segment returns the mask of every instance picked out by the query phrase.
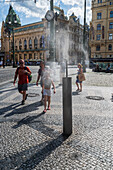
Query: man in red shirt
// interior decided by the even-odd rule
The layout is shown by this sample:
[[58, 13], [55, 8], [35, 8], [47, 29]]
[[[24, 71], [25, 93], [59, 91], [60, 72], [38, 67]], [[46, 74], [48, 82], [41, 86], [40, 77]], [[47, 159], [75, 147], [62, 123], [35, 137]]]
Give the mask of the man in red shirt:
[[28, 79], [28, 75], [31, 75], [31, 72], [29, 68], [25, 66], [24, 60], [20, 59], [22, 60], [19, 61], [20, 67], [19, 66], [16, 70], [13, 84], [15, 85], [15, 83], [18, 75], [18, 80], [19, 78], [18, 83], [18, 88], [19, 94], [20, 92], [23, 96], [22, 105], [26, 104], [25, 103], [26, 98], [27, 100], [27, 95], [29, 94], [26, 94], [27, 88], [28, 90], [28, 86], [29, 80]]

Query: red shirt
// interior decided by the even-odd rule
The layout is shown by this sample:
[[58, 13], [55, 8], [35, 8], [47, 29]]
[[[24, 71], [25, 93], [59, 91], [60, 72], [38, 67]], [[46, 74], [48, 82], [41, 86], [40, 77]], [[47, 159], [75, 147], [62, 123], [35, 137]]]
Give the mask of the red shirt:
[[29, 82], [28, 77], [29, 76], [22, 71], [26, 71], [25, 70], [27, 71], [31, 73], [30, 69], [27, 67], [26, 66], [26, 70], [25, 67], [21, 68], [20, 66], [18, 69], [17, 67], [15, 74], [18, 75], [18, 80], [19, 78], [18, 83], [18, 84], [22, 85], [23, 84], [28, 84]]

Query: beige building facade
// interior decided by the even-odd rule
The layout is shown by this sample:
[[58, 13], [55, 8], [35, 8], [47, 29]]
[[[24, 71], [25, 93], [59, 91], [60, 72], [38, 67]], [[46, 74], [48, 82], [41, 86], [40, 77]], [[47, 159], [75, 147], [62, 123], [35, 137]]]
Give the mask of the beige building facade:
[[[45, 61], [49, 60], [49, 55], [50, 35], [50, 22], [49, 22], [44, 18], [42, 21], [22, 26], [17, 26], [19, 27], [14, 28], [14, 37], [12, 33], [13, 32], [7, 32], [5, 23], [10, 21], [9, 20], [8, 16], [8, 14], [5, 22], [3, 20], [1, 31], [1, 52], [4, 52], [4, 58], [6, 65], [9, 61], [11, 63], [13, 60], [13, 45], [14, 45], [15, 59], [15, 63], [18, 63], [20, 59], [24, 59], [26, 61], [36, 61], [40, 60], [40, 59]], [[55, 50], [55, 60], [59, 62], [63, 59], [61, 58], [66, 59], [71, 63], [79, 63], [82, 57], [82, 51], [81, 47], [83, 44], [83, 27], [80, 23], [78, 18], [72, 12], [72, 14], [69, 18], [69, 19], [64, 15], [64, 11], [58, 7], [54, 7], [54, 12], [58, 11], [57, 12], [57, 19], [54, 19], [54, 27], [55, 33], [54, 31], [55, 39], [55, 46], [54, 44]], [[10, 13], [7, 14], [11, 13], [16, 15], [12, 7], [10, 7], [9, 12]], [[13, 36], [14, 38], [14, 44], [13, 42]]]
[[90, 30], [89, 43], [91, 50], [91, 60], [94, 61], [104, 60], [102, 61], [106, 60], [104, 59], [111, 61], [113, 60], [113, 0], [92, 0], [92, 21], [90, 24]]

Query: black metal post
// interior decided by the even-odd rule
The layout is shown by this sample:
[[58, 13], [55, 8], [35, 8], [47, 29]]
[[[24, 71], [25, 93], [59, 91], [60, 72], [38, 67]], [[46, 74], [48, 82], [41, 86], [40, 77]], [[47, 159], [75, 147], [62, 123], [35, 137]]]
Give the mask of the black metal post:
[[[49, 60], [54, 62], [55, 60], [55, 49], [54, 51], [55, 47], [55, 37], [54, 39], [55, 32], [54, 21], [54, 17], [50, 22], [50, 53]], [[54, 11], [53, 10], [53, 0], [50, 0], [50, 10]]]
[[8, 31], [9, 41], [9, 60], [10, 58], [10, 31]]
[[68, 68], [67, 59], [66, 62], [66, 77], [68, 77]]
[[[86, 31], [86, 0], [84, 0], [84, 24], [83, 37], [83, 47], [85, 51], [85, 45]], [[85, 59], [85, 54], [83, 54], [83, 72], [86, 72]]]
[[72, 133], [72, 84], [71, 77], [64, 77], [63, 80], [63, 135], [66, 136], [70, 136]]

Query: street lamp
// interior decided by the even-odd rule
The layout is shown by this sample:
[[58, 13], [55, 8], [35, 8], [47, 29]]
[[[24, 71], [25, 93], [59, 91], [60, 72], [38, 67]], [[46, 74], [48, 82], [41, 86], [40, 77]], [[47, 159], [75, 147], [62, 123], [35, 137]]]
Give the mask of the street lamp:
[[[84, 0], [84, 24], [83, 37], [83, 47], [85, 51], [85, 46], [86, 32], [86, 0]], [[83, 54], [83, 72], [86, 72], [85, 61], [85, 54]]]
[[[9, 19], [9, 22], [6, 23], [6, 30], [7, 28], [6, 32], [8, 32], [9, 36], [9, 42], [10, 40], [10, 36], [12, 32], [13, 46], [13, 69], [15, 66], [15, 51], [14, 38], [14, 28], [17, 23], [17, 20], [13, 18], [12, 23]], [[10, 41], [9, 43], [9, 48], [10, 48]], [[9, 49], [9, 50], [10, 50], [10, 49]]]
[[[13, 47], [13, 67], [15, 67], [15, 55], [14, 40], [14, 28], [17, 27], [21, 26], [20, 20], [19, 17], [18, 17], [13, 9], [14, 8], [10, 5], [9, 11], [7, 17], [6, 16], [5, 27], [7, 33], [8, 31], [9, 37], [9, 42], [10, 40], [10, 36], [12, 33]], [[9, 43], [10, 45], [10, 42]]]
[[49, 60], [53, 62], [55, 61], [55, 36], [54, 38], [55, 34], [54, 19], [53, 4], [53, 0], [50, 0], [50, 10], [48, 11], [47, 12], [45, 16], [45, 18], [46, 18], [49, 23], [50, 21], [50, 45], [49, 54], [50, 52]]

